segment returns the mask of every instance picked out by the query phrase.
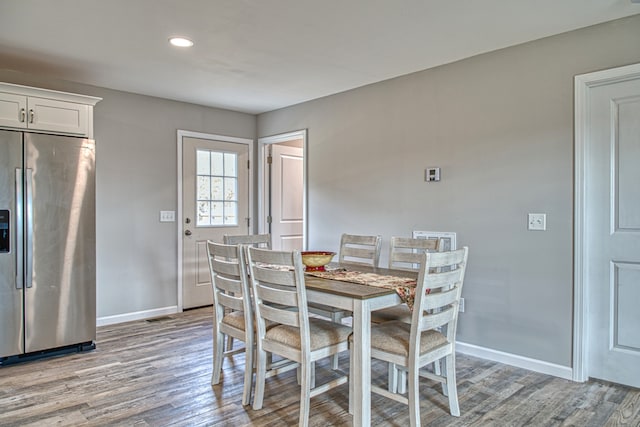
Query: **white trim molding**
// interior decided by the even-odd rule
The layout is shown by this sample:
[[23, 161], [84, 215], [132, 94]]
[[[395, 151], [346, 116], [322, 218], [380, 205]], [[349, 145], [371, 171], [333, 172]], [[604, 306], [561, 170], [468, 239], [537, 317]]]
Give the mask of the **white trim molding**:
[[588, 339], [589, 335], [588, 298], [588, 278], [586, 274], [587, 263], [585, 242], [586, 224], [586, 171], [585, 166], [587, 142], [589, 141], [589, 88], [640, 78], [640, 63], [626, 66], [575, 76], [574, 81], [575, 135], [574, 148], [574, 178], [575, 182], [574, 193], [574, 310], [573, 347], [573, 380], [581, 382], [587, 381], [589, 377], [588, 368]]
[[572, 368], [526, 357], [491, 349], [461, 342], [456, 342], [456, 352], [517, 367], [544, 374], [570, 380], [573, 378]]
[[171, 306], [160, 308], [147, 310], [110, 316], [98, 317], [96, 323], [98, 327], [138, 320], [143, 320], [163, 316], [174, 314], [179, 311], [177, 306]]

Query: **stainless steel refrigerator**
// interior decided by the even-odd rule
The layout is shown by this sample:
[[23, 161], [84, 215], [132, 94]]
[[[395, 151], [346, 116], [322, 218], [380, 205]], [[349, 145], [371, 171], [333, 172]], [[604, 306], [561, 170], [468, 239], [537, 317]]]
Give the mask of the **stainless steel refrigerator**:
[[53, 353], [84, 350], [94, 348], [96, 321], [95, 189], [95, 146], [92, 140], [70, 137], [13, 131], [0, 131], [0, 365]]

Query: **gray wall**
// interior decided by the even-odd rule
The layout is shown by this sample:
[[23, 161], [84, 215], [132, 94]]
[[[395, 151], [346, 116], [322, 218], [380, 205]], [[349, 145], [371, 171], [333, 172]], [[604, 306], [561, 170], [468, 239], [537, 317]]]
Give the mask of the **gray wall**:
[[[472, 249], [464, 295], [468, 306], [461, 318], [459, 340], [570, 367], [571, 363], [572, 309], [573, 75], [640, 62], [640, 15], [496, 52], [258, 116], [258, 133], [254, 116], [38, 77], [0, 69], [0, 80], [103, 97], [95, 110], [95, 136], [97, 141], [98, 317], [104, 317], [172, 306], [177, 303], [176, 223], [158, 223], [159, 210], [177, 210], [176, 181], [176, 129], [181, 129], [250, 138], [309, 128], [309, 248], [336, 249], [341, 232], [382, 233], [387, 244], [391, 235], [409, 235], [412, 229], [457, 231], [459, 243]], [[547, 232], [526, 232], [527, 212], [547, 212]], [[441, 183], [424, 183], [423, 174], [426, 166], [442, 167]], [[10, 68], [12, 63], [2, 60], [3, 67]]]
[[[458, 232], [458, 244], [470, 246], [470, 259], [465, 286], [466, 312], [460, 316], [459, 341], [571, 367], [572, 346], [573, 238], [573, 77], [578, 74], [640, 62], [640, 15], [616, 21], [513, 47], [258, 116], [259, 137], [308, 128], [309, 249], [337, 249], [341, 232], [383, 234], [385, 247], [393, 235], [409, 235], [413, 229]], [[535, 232], [526, 230], [526, 219], [529, 212], [547, 213], [547, 232]], [[441, 166], [442, 180], [438, 183], [424, 183], [424, 169], [429, 166]]]
[[96, 142], [97, 172], [97, 317], [113, 316], [173, 306], [177, 305], [177, 223], [159, 223], [159, 210], [177, 210], [177, 129], [255, 139], [256, 117], [252, 115], [205, 107], [90, 86], [52, 80], [0, 69], [0, 81], [103, 97], [94, 110], [94, 130]]

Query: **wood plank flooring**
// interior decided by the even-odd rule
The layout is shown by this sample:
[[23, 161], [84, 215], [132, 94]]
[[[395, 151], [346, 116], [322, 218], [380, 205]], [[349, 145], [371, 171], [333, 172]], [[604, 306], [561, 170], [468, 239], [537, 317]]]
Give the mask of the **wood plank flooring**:
[[[211, 308], [203, 308], [151, 321], [139, 321], [98, 328], [97, 350], [0, 368], [0, 426], [239, 426], [248, 425], [271, 426], [292, 426], [298, 423], [299, 391], [293, 371], [268, 379], [263, 410], [256, 411], [241, 405], [244, 354], [225, 360], [223, 384], [210, 386], [212, 349]], [[435, 384], [423, 379], [421, 393], [422, 425], [442, 426], [640, 426], [640, 390], [596, 381], [581, 384], [459, 354], [457, 367], [461, 417], [451, 417], [447, 410], [447, 400]], [[348, 414], [348, 388], [346, 384], [311, 400], [310, 424], [314, 426], [350, 426], [353, 418]], [[372, 426], [407, 426], [407, 407], [376, 395], [372, 395]], [[373, 381], [383, 387], [386, 382], [386, 366], [373, 362]], [[327, 362], [317, 364], [318, 385], [333, 375]], [[340, 358], [341, 368], [348, 369], [347, 354]]]

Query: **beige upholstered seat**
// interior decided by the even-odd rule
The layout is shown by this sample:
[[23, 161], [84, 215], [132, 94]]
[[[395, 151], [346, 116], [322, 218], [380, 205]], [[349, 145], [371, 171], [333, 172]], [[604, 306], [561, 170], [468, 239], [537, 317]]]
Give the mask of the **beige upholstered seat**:
[[396, 320], [400, 320], [406, 323], [411, 323], [411, 312], [406, 304], [401, 304], [395, 306], [371, 312], [371, 319], [372, 323], [382, 323]]
[[[217, 244], [208, 240], [207, 248], [214, 302], [213, 307], [214, 318], [213, 323], [213, 363], [212, 384], [218, 384], [220, 380], [221, 369], [224, 356], [234, 354], [240, 351], [245, 351], [245, 363], [244, 386], [242, 404], [246, 405], [250, 403], [253, 373], [253, 357], [254, 339], [253, 312], [247, 274], [247, 267], [242, 246]], [[228, 340], [232, 337], [245, 342], [245, 347], [234, 351], [223, 351], [225, 335]]]
[[[409, 405], [411, 427], [420, 426], [420, 409], [418, 388], [420, 375], [443, 383], [445, 392], [448, 397], [450, 413], [455, 416], [460, 415], [457, 393], [455, 365], [455, 342], [458, 314], [458, 309], [468, 257], [468, 247], [459, 250], [448, 252], [425, 253], [421, 255], [422, 259], [416, 291], [416, 297], [410, 325], [401, 321], [394, 321], [372, 326], [371, 333], [371, 356], [407, 370], [409, 379], [408, 398], [373, 385], [371, 391]], [[438, 360], [444, 360], [443, 374], [439, 375], [419, 369]], [[425, 293], [426, 289], [431, 289], [430, 293]]]
[[[311, 351], [317, 350], [323, 347], [334, 345], [347, 340], [351, 332], [349, 327], [336, 328], [334, 324], [321, 319], [309, 318], [309, 325], [310, 347]], [[287, 325], [279, 325], [276, 327], [271, 328], [266, 331], [265, 338], [299, 350], [301, 349], [301, 336], [299, 328]]]
[[[373, 328], [371, 338], [372, 342], [372, 346], [382, 351], [397, 355], [408, 357], [410, 346], [409, 340], [411, 329], [411, 325], [401, 321], [392, 321], [377, 326]], [[446, 338], [439, 332], [434, 330], [422, 331], [420, 342], [420, 352], [423, 353], [431, 349], [441, 345], [446, 344]]]
[[[260, 409], [263, 404], [266, 374], [266, 352], [270, 352], [300, 364], [301, 380], [300, 426], [308, 425], [310, 398], [330, 389], [347, 382], [347, 376], [342, 376], [318, 387], [312, 389], [314, 361], [348, 350], [348, 338], [352, 329], [344, 325], [320, 319], [309, 319], [302, 261], [299, 251], [289, 252], [274, 251], [250, 247], [247, 250], [253, 292], [257, 331], [256, 335], [257, 345], [256, 382], [253, 409]], [[273, 322], [273, 326], [267, 330], [264, 324], [268, 321]]]

